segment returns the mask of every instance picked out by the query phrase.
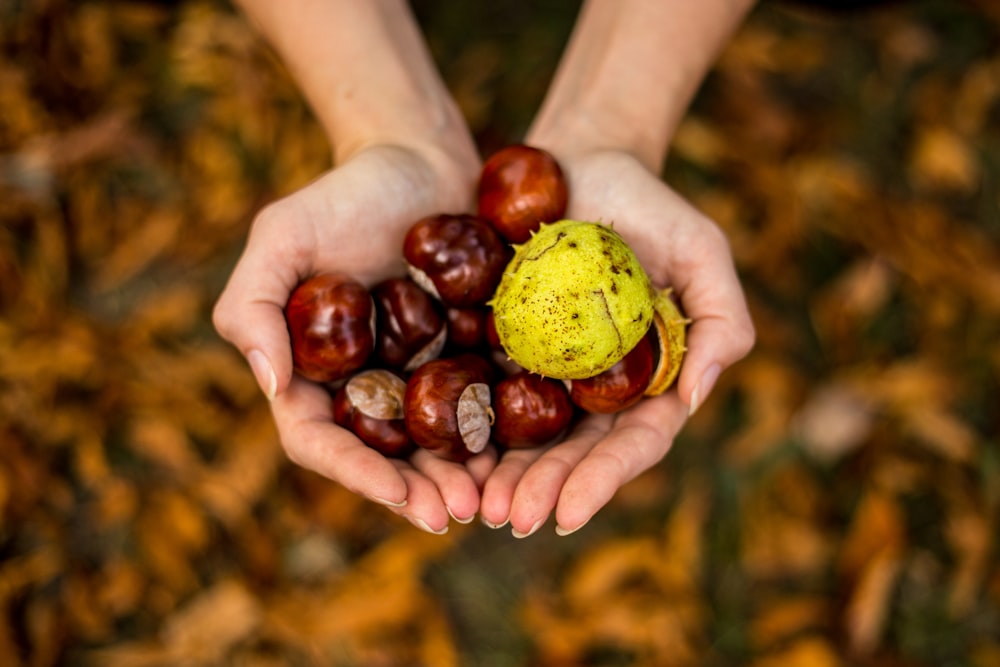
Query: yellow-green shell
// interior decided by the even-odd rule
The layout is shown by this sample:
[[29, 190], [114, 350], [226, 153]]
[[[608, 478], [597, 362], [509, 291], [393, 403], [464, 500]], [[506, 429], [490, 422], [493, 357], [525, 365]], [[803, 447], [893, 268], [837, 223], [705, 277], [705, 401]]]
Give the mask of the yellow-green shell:
[[646, 333], [652, 322], [654, 293], [648, 277], [630, 247], [608, 224], [563, 220], [544, 225], [524, 244], [517, 246], [492, 302], [499, 339], [510, 358], [525, 369], [549, 377], [564, 379], [581, 379], [594, 376], [611, 367], [633, 348]]

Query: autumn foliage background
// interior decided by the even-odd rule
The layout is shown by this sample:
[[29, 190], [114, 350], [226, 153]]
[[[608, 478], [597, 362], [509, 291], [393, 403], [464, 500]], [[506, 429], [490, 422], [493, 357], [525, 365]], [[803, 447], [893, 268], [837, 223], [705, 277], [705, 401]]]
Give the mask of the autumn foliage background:
[[[0, 657], [2, 665], [511, 665], [1000, 666], [1000, 345], [1000, 12], [996, 3], [930, 0], [857, 11], [818, 11], [770, 2], [758, 8], [718, 61], [675, 141], [664, 178], [727, 230], [758, 329], [759, 343], [749, 358], [729, 371], [662, 463], [624, 488], [609, 507], [581, 532], [559, 539], [547, 528], [523, 542], [475, 523], [434, 537], [285, 460], [267, 406], [244, 362], [212, 332], [209, 315], [257, 209], [327, 169], [329, 148], [292, 82], [244, 19], [221, 1], [16, 0], [0, 3]], [[575, 3], [458, 3], [423, 0], [414, 4], [439, 62], [485, 152], [519, 139], [543, 92], [574, 18]]]

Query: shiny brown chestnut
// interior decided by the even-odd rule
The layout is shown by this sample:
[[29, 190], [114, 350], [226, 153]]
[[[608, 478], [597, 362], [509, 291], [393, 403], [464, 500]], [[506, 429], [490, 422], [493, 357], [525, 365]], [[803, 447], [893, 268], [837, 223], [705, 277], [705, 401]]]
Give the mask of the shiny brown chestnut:
[[365, 364], [374, 349], [374, 304], [369, 291], [359, 282], [343, 274], [327, 273], [312, 277], [302, 282], [293, 290], [285, 307], [284, 313], [289, 332], [295, 370], [305, 378], [318, 382], [331, 382], [345, 378]]
[[521, 371], [502, 380], [494, 387], [493, 404], [495, 416], [493, 439], [509, 448], [529, 448], [545, 444], [557, 438], [569, 425], [573, 417], [574, 409], [564, 382]]
[[403, 406], [406, 384], [404, 380], [390, 370], [372, 369], [354, 375], [333, 396], [333, 408], [334, 422], [351, 431], [368, 446], [388, 457], [404, 458], [415, 450], [415, 445], [406, 431]]
[[477, 188], [478, 214], [492, 223], [502, 236], [512, 243], [524, 243], [542, 222], [554, 222], [563, 218], [567, 207], [568, 190], [564, 174], [556, 159], [545, 150], [521, 144], [515, 144], [501, 149], [489, 157], [483, 166]]
[[490, 390], [485, 367], [459, 358], [440, 358], [426, 363], [414, 371], [407, 383], [404, 404], [404, 418], [407, 431], [415, 444], [445, 459], [460, 462], [483, 450], [488, 443], [494, 416], [490, 400]]
[[389, 278], [375, 285], [371, 291], [376, 313], [375, 357], [386, 366], [410, 372], [423, 363], [439, 356], [448, 336], [448, 328], [440, 310], [440, 305], [418, 285], [408, 278]]
[[423, 289], [449, 306], [465, 307], [484, 303], [492, 297], [512, 253], [509, 247], [488, 222], [475, 216], [463, 214], [441, 214], [418, 220], [408, 231], [403, 242], [403, 254], [410, 275]]
[[651, 336], [647, 333], [633, 348], [630, 352], [612, 367], [593, 377], [570, 382], [570, 398], [575, 405], [591, 413], [615, 413], [626, 409], [641, 400], [650, 381], [654, 367], [654, 344]]

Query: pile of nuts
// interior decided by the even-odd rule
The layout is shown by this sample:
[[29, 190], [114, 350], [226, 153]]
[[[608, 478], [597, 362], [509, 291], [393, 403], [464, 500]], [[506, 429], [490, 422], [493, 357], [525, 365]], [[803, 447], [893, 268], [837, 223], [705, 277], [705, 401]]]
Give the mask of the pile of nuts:
[[585, 412], [615, 413], [668, 388], [679, 367], [676, 327], [669, 327], [676, 311], [667, 292], [656, 295], [655, 323], [618, 363], [590, 378], [567, 380], [532, 373], [511, 362], [498, 336], [490, 303], [517, 246], [529, 240], [542, 224], [562, 220], [569, 195], [561, 167], [548, 152], [524, 145], [513, 145], [496, 152], [485, 162], [478, 185], [478, 214], [440, 214], [417, 221], [407, 232], [401, 249], [410, 275], [390, 278], [368, 288], [345, 274], [321, 274], [305, 280], [292, 293], [285, 309], [296, 373], [331, 389], [334, 421], [386, 456], [404, 458], [420, 447], [446, 459], [460, 462], [483, 450], [491, 441], [503, 448], [537, 447], [564, 435], [576, 417]]

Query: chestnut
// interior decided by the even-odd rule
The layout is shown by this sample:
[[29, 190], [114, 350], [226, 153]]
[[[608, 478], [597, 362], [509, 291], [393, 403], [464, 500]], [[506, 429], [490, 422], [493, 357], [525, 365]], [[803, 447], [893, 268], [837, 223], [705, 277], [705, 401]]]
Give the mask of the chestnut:
[[404, 458], [414, 451], [415, 445], [406, 431], [403, 408], [406, 384], [404, 380], [389, 370], [370, 369], [353, 376], [333, 396], [333, 408], [334, 422], [351, 431], [368, 446], [388, 457]]
[[284, 310], [291, 343], [294, 369], [303, 377], [320, 383], [331, 382], [345, 378], [365, 364], [374, 349], [374, 304], [368, 289], [354, 279], [340, 273], [326, 273], [309, 278], [298, 285], [291, 294]]
[[562, 381], [544, 377], [523, 370], [500, 381], [494, 388], [493, 399], [495, 417], [493, 436], [497, 442], [510, 448], [527, 448], [542, 445], [558, 437], [569, 425], [573, 417], [574, 409], [565, 385]]
[[375, 306], [376, 317], [375, 356], [384, 366], [411, 371], [428, 360], [438, 357], [447, 339], [448, 328], [436, 301], [414, 282], [407, 278], [389, 278], [375, 285], [371, 291]]
[[515, 144], [501, 149], [490, 156], [483, 165], [477, 189], [478, 215], [490, 221], [501, 235], [511, 243], [523, 243], [545, 222], [554, 222], [563, 218], [567, 207], [568, 189], [562, 169], [555, 158], [545, 150], [521, 144]]
[[494, 416], [490, 401], [489, 379], [485, 359], [482, 364], [470, 363], [470, 359], [455, 358], [435, 359], [424, 364], [415, 370], [407, 382], [404, 403], [404, 416], [406, 429], [415, 444], [445, 459], [461, 462], [484, 449], [488, 443]]
[[458, 348], [467, 349], [473, 349], [485, 347], [487, 340], [486, 328], [489, 309], [484, 306], [473, 306], [464, 308], [450, 307], [446, 308], [447, 334], [448, 344]]
[[511, 256], [510, 248], [488, 222], [475, 216], [463, 214], [441, 214], [419, 220], [408, 230], [403, 242], [403, 255], [411, 276], [423, 289], [449, 306], [465, 307], [484, 303], [491, 298]]
[[592, 378], [570, 381], [570, 398], [575, 405], [589, 412], [596, 413], [615, 413], [630, 407], [642, 399], [651, 379], [654, 367], [654, 349], [651, 337], [648, 333], [623, 358], [610, 368]]

